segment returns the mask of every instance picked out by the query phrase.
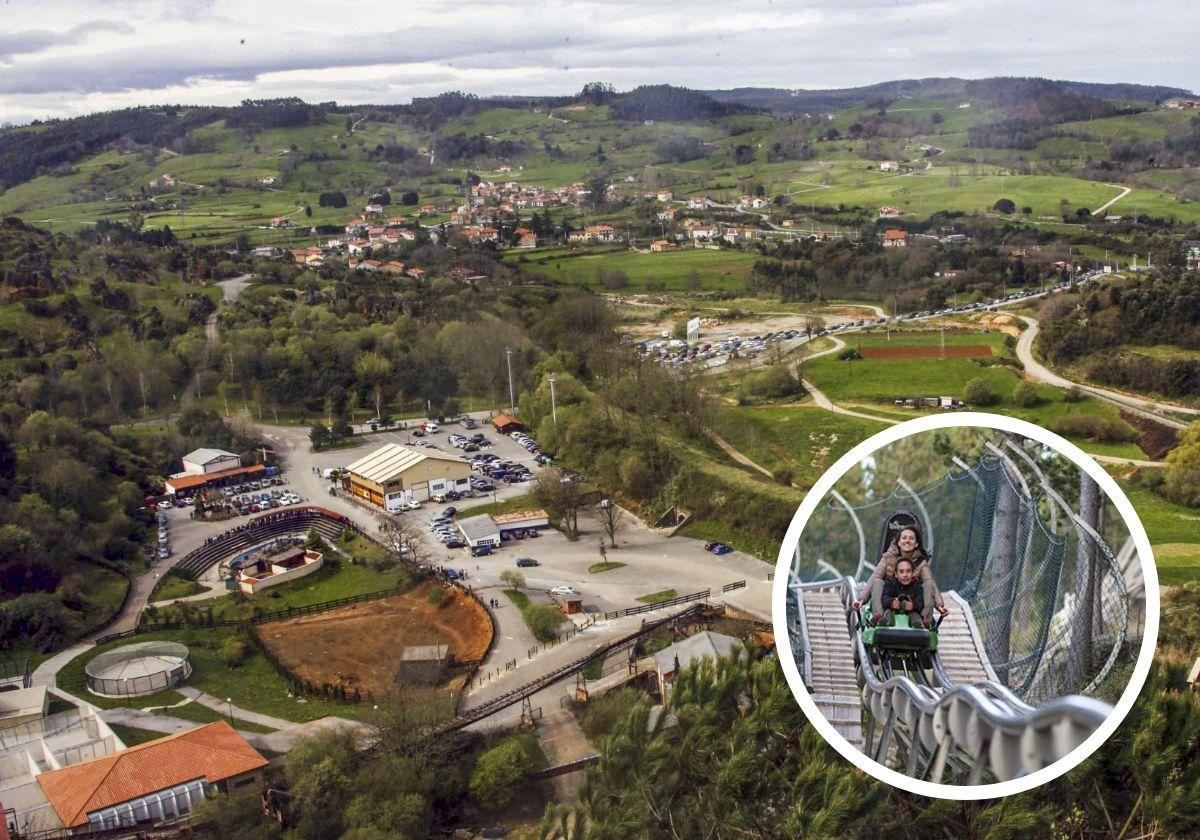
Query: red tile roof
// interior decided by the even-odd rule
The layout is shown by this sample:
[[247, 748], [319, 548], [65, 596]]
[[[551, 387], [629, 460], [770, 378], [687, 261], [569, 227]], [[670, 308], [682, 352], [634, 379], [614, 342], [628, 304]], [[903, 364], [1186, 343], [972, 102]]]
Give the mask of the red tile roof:
[[213, 783], [263, 768], [269, 762], [225, 721], [219, 721], [155, 740], [96, 759], [38, 775], [36, 779], [63, 824], [68, 827], [86, 825], [90, 813], [202, 777]]
[[251, 476], [263, 472], [266, 468], [261, 463], [247, 466], [228, 469], [200, 475], [188, 475], [168, 478], [165, 483], [170, 485], [176, 493], [186, 490], [204, 486], [214, 480], [239, 475]]

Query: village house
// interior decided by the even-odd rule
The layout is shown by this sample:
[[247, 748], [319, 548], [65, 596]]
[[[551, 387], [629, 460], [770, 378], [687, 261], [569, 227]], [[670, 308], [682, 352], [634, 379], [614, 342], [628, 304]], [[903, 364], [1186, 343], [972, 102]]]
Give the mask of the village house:
[[387, 273], [403, 274], [405, 270], [405, 266], [403, 262], [391, 260], [383, 264], [381, 270]]
[[897, 207], [891, 206], [882, 206], [879, 211], [879, 217], [895, 217], [903, 215], [903, 211]]
[[589, 239], [592, 239], [603, 242], [610, 242], [616, 240], [616, 233], [615, 229], [607, 225], [591, 225], [585, 227], [585, 231]]
[[406, 270], [406, 274], [410, 277], [417, 280], [422, 280], [426, 277], [426, 273], [423, 269], [413, 266], [415, 267], [410, 267]]
[[689, 234], [694, 241], [708, 241], [719, 236], [720, 234], [719, 228], [713, 225], [698, 225], [690, 228]]
[[756, 197], [752, 200], [751, 204], [754, 209], [762, 209], [768, 207], [770, 203], [769, 199], [762, 197]]
[[259, 178], [258, 181], [261, 185], [268, 186], [272, 186], [275, 182], [275, 176], [264, 176], [266, 177]]
[[370, 241], [359, 239], [355, 239], [347, 243], [347, 248], [350, 254], [357, 255], [363, 255], [369, 252], [370, 248]]
[[533, 248], [537, 247], [538, 241], [538, 237], [533, 231], [522, 227], [518, 227], [515, 232], [519, 239], [516, 247], [521, 248]]
[[678, 213], [678, 208], [667, 207], [667, 208], [660, 209], [656, 215], [659, 221], [670, 222], [674, 220]]
[[656, 195], [657, 200], [661, 202], [668, 202], [674, 200], [673, 192], [669, 190], [659, 190]]
[[650, 250], [653, 252], [664, 252], [677, 249], [679, 247], [675, 244], [664, 239], [662, 240], [657, 240], [651, 243]]
[[893, 229], [886, 229], [883, 234], [883, 247], [906, 247], [909, 233], [905, 230]]
[[713, 202], [706, 196], [697, 196], [689, 199], [687, 203], [688, 209], [702, 210], [706, 210], [710, 208]]
[[437, 206], [433, 204], [425, 204], [420, 206], [419, 211], [422, 215], [429, 215], [436, 214], [438, 210]]
[[880, 171], [889, 171], [896, 172], [900, 171], [900, 165], [898, 161], [892, 160], [884, 160], [879, 163], [879, 167]]

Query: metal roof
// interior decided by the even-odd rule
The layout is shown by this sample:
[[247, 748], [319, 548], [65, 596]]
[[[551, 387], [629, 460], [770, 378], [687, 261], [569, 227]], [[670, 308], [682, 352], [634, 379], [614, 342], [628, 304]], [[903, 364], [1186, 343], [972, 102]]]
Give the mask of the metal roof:
[[204, 465], [222, 458], [237, 458], [237, 455], [223, 450], [207, 448], [200, 448], [184, 456], [182, 460], [197, 464]]
[[472, 541], [488, 538], [498, 538], [499, 529], [490, 515], [484, 514], [463, 519], [457, 523], [465, 538]]
[[395, 444], [387, 444], [345, 468], [352, 474], [364, 479], [381, 484], [427, 459], [435, 459], [466, 465], [459, 458], [432, 450]]

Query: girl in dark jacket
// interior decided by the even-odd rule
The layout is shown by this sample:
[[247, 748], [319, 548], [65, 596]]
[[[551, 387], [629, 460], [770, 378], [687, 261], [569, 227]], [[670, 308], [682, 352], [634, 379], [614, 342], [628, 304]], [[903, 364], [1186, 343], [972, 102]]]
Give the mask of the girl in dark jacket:
[[914, 527], [906, 527], [882, 555], [873, 573], [861, 587], [853, 607], [858, 610], [863, 602], [869, 601], [874, 614], [873, 622], [877, 624], [882, 619], [883, 605], [883, 585], [885, 580], [895, 579], [896, 563], [902, 557], [911, 560], [921, 581], [924, 594], [923, 619], [928, 626], [934, 608], [944, 617], [948, 612], [931, 570], [932, 559], [923, 548], [919, 531]]

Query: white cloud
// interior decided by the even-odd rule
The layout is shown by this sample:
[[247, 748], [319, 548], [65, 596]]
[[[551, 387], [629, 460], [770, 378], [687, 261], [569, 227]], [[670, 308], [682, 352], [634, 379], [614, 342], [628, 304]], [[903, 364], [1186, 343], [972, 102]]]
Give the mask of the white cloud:
[[811, 0], [799, 2], [705, 0], [651, 4], [629, 0], [532, 0], [518, 4], [423, 0], [401, 3], [268, 1], [249, 4], [227, 0], [118, 0], [89, 8], [67, 0], [50, 0], [37, 6], [5, 5], [5, 34], [0, 34], [0, 120], [13, 122], [159, 102], [231, 104], [247, 97], [290, 95], [351, 103], [398, 102], [455, 88], [477, 93], [564, 94], [591, 80], [609, 81], [621, 88], [660, 81], [707, 89], [739, 86], [844, 87], [895, 79], [941, 76], [1037, 75], [1086, 81], [1123, 81], [1196, 87], [1200, 65], [1189, 39], [1178, 36], [1200, 26], [1200, 4], [1158, 3], [1154, 13], [1111, 0], [1046, 3], [1029, 0]]

